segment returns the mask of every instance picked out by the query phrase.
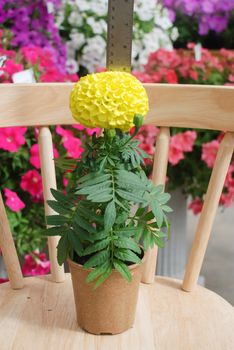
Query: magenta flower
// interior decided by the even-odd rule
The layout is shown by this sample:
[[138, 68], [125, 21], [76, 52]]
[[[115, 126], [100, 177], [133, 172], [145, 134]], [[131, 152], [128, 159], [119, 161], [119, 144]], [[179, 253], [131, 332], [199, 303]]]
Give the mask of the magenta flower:
[[[39, 148], [38, 144], [33, 144], [35, 145], [32, 145], [29, 152], [30, 152], [30, 156], [29, 161], [35, 168], [40, 169], [40, 161]], [[53, 148], [54, 158], [58, 158], [58, 152], [54, 145]]]
[[179, 133], [171, 137], [170, 147], [169, 154], [169, 162], [173, 165], [177, 165], [180, 161], [180, 160], [184, 159], [184, 152], [191, 152], [193, 149], [194, 143], [196, 139], [197, 135], [195, 131], [185, 131], [187, 132]]
[[24, 174], [21, 179], [20, 186], [23, 190], [28, 192], [33, 196], [39, 196], [42, 192], [42, 182], [41, 175], [35, 170], [30, 170]]
[[202, 160], [206, 163], [209, 168], [212, 168], [214, 165], [216, 157], [219, 147], [219, 143], [217, 140], [213, 140], [213, 141], [206, 143], [202, 145], [202, 157], [201, 155]]
[[22, 200], [18, 197], [17, 193], [7, 188], [4, 188], [4, 192], [6, 199], [6, 204], [11, 210], [15, 212], [19, 212], [21, 209], [25, 208], [25, 205]]
[[27, 130], [27, 128], [23, 127], [8, 127], [6, 128], [0, 128], [0, 149], [2, 149], [11, 152], [16, 152], [21, 146], [25, 144], [25, 139], [24, 135]]
[[64, 148], [66, 149], [69, 157], [77, 159], [78, 157], [79, 159], [81, 155], [84, 151], [84, 148], [81, 147], [81, 140], [75, 137], [68, 137], [63, 143]]
[[48, 261], [45, 253], [41, 253], [33, 252], [32, 255], [26, 255], [24, 258], [24, 262], [22, 267], [22, 271], [24, 276], [29, 276], [44, 275], [49, 273], [50, 271], [50, 261]]

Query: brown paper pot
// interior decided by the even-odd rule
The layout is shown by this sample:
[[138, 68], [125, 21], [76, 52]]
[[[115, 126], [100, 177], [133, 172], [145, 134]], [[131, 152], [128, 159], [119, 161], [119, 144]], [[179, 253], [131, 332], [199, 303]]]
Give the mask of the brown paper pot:
[[132, 327], [134, 322], [139, 287], [141, 279], [144, 259], [143, 258], [142, 264], [129, 266], [132, 276], [132, 280], [129, 284], [118, 272], [114, 270], [109, 278], [99, 287], [95, 290], [93, 289], [94, 283], [87, 283], [86, 278], [91, 269], [85, 270], [82, 265], [80, 265], [68, 259], [72, 279], [77, 315], [77, 320], [80, 327], [93, 334], [118, 334]]

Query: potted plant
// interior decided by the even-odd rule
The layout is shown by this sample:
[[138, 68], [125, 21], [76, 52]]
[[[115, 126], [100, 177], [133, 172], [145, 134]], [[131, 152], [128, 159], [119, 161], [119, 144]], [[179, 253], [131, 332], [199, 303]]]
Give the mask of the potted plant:
[[[70, 99], [70, 107], [73, 117], [82, 124], [88, 127], [100, 127], [104, 129], [102, 135], [98, 137], [94, 134], [91, 140], [84, 145], [85, 151], [79, 161], [60, 159], [59, 165], [69, 170], [73, 168], [66, 194], [51, 188], [54, 199], [47, 202], [59, 215], [47, 216], [47, 224], [52, 226], [45, 231], [48, 236], [61, 235], [58, 245], [58, 262], [62, 265], [67, 259], [71, 271], [78, 322], [81, 327], [94, 334], [107, 333], [116, 334], [128, 329], [133, 325], [138, 292], [144, 260], [144, 251], [156, 244], [161, 247], [168, 233], [169, 224], [165, 213], [172, 211], [167, 205], [170, 195], [163, 192], [163, 185], [155, 186], [147, 177], [142, 169], [143, 160], [147, 155], [138, 147], [139, 141], [134, 138], [143, 122], [143, 116], [148, 112], [148, 100], [146, 92], [141, 83], [131, 74], [123, 72], [105, 72], [84, 76], [73, 88]], [[134, 134], [129, 133], [130, 128], [135, 125]]]

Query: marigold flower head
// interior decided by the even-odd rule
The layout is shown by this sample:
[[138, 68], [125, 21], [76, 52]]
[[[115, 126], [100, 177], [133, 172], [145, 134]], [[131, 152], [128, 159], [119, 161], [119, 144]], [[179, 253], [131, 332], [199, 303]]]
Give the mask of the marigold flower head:
[[142, 85], [134, 76], [129, 73], [116, 71], [114, 72], [106, 72], [91, 74], [81, 78], [74, 87], [70, 96], [70, 108], [74, 119], [87, 127], [93, 128], [97, 127], [109, 129], [118, 128], [127, 131], [133, 126], [133, 121], [135, 114], [147, 115], [148, 109], [148, 99], [146, 91]]

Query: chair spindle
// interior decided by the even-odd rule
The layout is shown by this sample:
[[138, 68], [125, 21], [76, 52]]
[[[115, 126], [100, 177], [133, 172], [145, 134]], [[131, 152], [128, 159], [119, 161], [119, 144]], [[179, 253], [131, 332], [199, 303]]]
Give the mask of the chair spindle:
[[[154, 158], [153, 171], [152, 180], [155, 186], [162, 184], [165, 186], [167, 169], [170, 140], [170, 129], [167, 127], [161, 127], [158, 135], [156, 145]], [[155, 278], [156, 265], [157, 261], [157, 252], [158, 250], [156, 246], [148, 249], [146, 253], [146, 259], [142, 277], [142, 282], [149, 284], [153, 283]]]
[[220, 145], [210, 180], [201, 214], [192, 247], [185, 273], [182, 288], [185, 291], [193, 291], [198, 279], [208, 243], [212, 228], [216, 212], [218, 208], [220, 198], [227, 173], [231, 161], [234, 148], [234, 133], [227, 132]]
[[[43, 191], [45, 206], [45, 215], [51, 215], [56, 214], [53, 209], [48, 206], [47, 200], [54, 199], [51, 193], [50, 189], [52, 188], [56, 189], [57, 187], [56, 182], [55, 167], [54, 163], [52, 135], [48, 127], [41, 127], [39, 133], [39, 146], [41, 166], [42, 179], [43, 187]], [[48, 244], [49, 254], [51, 265], [51, 270], [52, 280], [55, 282], [63, 282], [65, 277], [64, 272], [64, 268], [58, 264], [57, 259], [57, 250], [56, 248], [58, 243], [59, 237], [48, 237]]]

